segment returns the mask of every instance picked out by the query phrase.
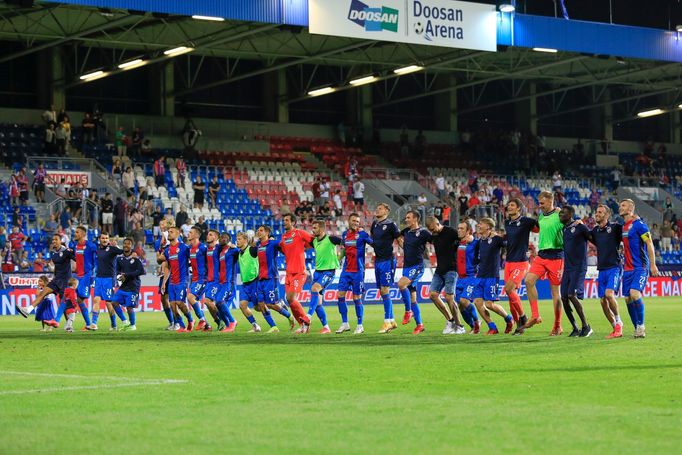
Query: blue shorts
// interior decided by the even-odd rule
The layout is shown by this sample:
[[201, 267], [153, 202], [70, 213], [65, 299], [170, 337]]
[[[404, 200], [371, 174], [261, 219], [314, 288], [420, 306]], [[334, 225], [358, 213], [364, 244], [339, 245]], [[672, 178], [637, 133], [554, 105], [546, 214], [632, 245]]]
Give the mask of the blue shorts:
[[379, 261], [375, 263], [375, 275], [377, 287], [389, 287], [394, 284], [394, 280], [396, 265], [396, 259], [385, 260]]
[[471, 302], [474, 298], [474, 292], [476, 288], [477, 282], [477, 278], [473, 277], [467, 277], [457, 280], [456, 287], [456, 301], [460, 302], [462, 298]]
[[435, 292], [439, 293], [444, 290], [446, 295], [454, 295], [457, 281], [457, 275], [456, 271], [448, 271], [443, 275], [436, 273], [434, 273], [430, 287], [430, 292]]
[[624, 296], [628, 297], [631, 290], [639, 291], [641, 293], [645, 288], [647, 283], [648, 277], [648, 271], [643, 269], [637, 269], [629, 271], [624, 271], [622, 281], [622, 291]]
[[216, 301], [220, 287], [219, 283], [215, 282], [209, 282], [208, 284], [207, 282], [204, 292], [204, 296], [208, 299], [214, 302]]
[[220, 284], [218, 292], [216, 298], [216, 303], [224, 303], [231, 304], [235, 296], [235, 287], [233, 283], [229, 283], [225, 284]]
[[419, 264], [412, 266], [403, 268], [402, 276], [407, 278], [411, 281], [411, 285], [417, 284], [423, 275], [424, 271], [424, 267], [423, 264]]
[[476, 285], [474, 291], [474, 299], [480, 298], [486, 301], [499, 301], [499, 290], [498, 292], [499, 278], [477, 278]]
[[620, 287], [622, 275], [622, 269], [619, 267], [614, 267], [609, 269], [599, 271], [598, 278], [598, 297], [601, 298], [605, 297], [605, 292], [610, 289], [617, 293]]
[[168, 288], [170, 280], [166, 281], [166, 284], [164, 289], [162, 289], [163, 277], [163, 276], [159, 278], [159, 280], [158, 291], [160, 295], [164, 295], [168, 294]]
[[119, 289], [114, 295], [112, 302], [116, 303], [124, 307], [133, 308], [137, 307], [139, 299], [139, 294], [127, 291], [123, 291]]
[[35, 310], [35, 321], [44, 321], [53, 320], [55, 317], [53, 302], [50, 298], [45, 298], [38, 305]]
[[185, 284], [168, 284], [168, 294], [170, 302], [180, 302], [185, 303], [187, 295], [186, 288]]
[[190, 282], [189, 293], [193, 295], [194, 295], [197, 300], [201, 299], [204, 294], [206, 287], [206, 283], [200, 282], [192, 282], [191, 284]]
[[267, 279], [261, 279], [258, 281], [257, 294], [259, 303], [272, 304], [276, 304], [279, 299], [278, 293], [279, 295], [278, 288], [279, 284], [277, 279], [271, 278]]
[[564, 270], [562, 277], [560, 294], [562, 298], [567, 298], [571, 295], [575, 295], [579, 299], [583, 299], [584, 295], [584, 285], [586, 270]]
[[68, 285], [68, 280], [66, 281], [57, 280], [53, 279], [48, 283], [47, 287], [53, 290], [55, 295], [57, 295], [61, 298], [63, 298], [63, 295], [64, 291]]
[[78, 279], [79, 283], [76, 292], [78, 297], [82, 299], [88, 299], [91, 295], [91, 288], [93, 284], [93, 276], [85, 276]]
[[332, 283], [335, 275], [335, 271], [326, 271], [318, 272], [316, 271], [313, 276], [313, 284], [317, 283], [317, 284], [321, 285], [322, 289], [324, 289]]
[[107, 301], [111, 301], [113, 297], [114, 291], [114, 279], [110, 277], [96, 277], [94, 287], [94, 297], [97, 298], [98, 297], [102, 300]]
[[258, 304], [258, 283], [257, 279], [252, 281], [241, 285], [240, 290], [240, 301], [246, 301], [249, 305], [254, 306]]
[[339, 292], [345, 293], [349, 290], [352, 290], [353, 295], [364, 295], [364, 272], [352, 272], [342, 271], [339, 281], [338, 288]]

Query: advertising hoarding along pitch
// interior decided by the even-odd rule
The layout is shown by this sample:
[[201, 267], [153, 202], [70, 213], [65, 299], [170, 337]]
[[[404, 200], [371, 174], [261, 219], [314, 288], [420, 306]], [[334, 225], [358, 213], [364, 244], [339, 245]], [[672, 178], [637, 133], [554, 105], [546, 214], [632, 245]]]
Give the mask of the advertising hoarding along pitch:
[[489, 51], [496, 51], [497, 42], [496, 13], [494, 6], [453, 0], [309, 0], [309, 28], [311, 33], [377, 40]]

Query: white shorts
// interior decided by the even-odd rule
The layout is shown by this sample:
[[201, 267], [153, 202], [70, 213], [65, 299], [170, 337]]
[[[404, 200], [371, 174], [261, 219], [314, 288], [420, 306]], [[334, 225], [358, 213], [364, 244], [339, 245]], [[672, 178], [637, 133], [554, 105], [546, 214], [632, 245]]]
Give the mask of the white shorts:
[[105, 224], [113, 224], [113, 213], [103, 213], [102, 216], [102, 223]]

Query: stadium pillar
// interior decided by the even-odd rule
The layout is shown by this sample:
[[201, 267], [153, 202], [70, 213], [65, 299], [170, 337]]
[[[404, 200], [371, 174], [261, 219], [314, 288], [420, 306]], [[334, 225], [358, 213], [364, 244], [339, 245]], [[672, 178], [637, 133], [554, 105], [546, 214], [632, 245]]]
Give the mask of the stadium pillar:
[[149, 72], [149, 94], [150, 110], [153, 114], [163, 116], [175, 116], [175, 98], [173, 94], [174, 90], [174, 68], [173, 59], [154, 66]]
[[532, 82], [527, 82], [522, 88], [518, 96], [528, 96], [528, 98], [514, 103], [515, 128], [522, 133], [530, 133], [537, 136], [537, 109], [536, 84]]
[[678, 144], [682, 143], [682, 113], [679, 109], [674, 111], [672, 115], [673, 127], [673, 132], [672, 143]]
[[275, 72], [270, 72], [265, 74], [262, 79], [262, 104], [263, 116], [265, 120], [271, 122], [288, 123], [289, 119], [288, 110], [288, 106], [286, 102], [287, 94], [287, 82], [285, 69], [281, 69]]
[[366, 137], [371, 132], [373, 125], [373, 112], [372, 105], [373, 97], [371, 84], [348, 90], [346, 96], [346, 124], [351, 125], [359, 125], [363, 127], [363, 131]]
[[51, 72], [50, 89], [50, 97], [52, 103], [58, 111], [62, 107], [66, 109], [65, 82], [65, 71], [63, 57], [63, 52], [61, 46], [54, 46], [50, 51]]
[[[435, 129], [445, 131], [458, 131], [457, 102], [457, 90], [452, 90], [435, 97], [434, 108], [434, 113], [435, 121], [434, 123]], [[437, 78], [436, 85], [436, 90], [457, 86], [457, 78], [453, 75], [444, 75]]]
[[[592, 108], [589, 111], [589, 128], [588, 130], [589, 138], [600, 140], [605, 139], [609, 141], [613, 141], [613, 108], [612, 104], [605, 104], [605, 105]], [[607, 102], [611, 99], [609, 90], [607, 88], [599, 101]]]

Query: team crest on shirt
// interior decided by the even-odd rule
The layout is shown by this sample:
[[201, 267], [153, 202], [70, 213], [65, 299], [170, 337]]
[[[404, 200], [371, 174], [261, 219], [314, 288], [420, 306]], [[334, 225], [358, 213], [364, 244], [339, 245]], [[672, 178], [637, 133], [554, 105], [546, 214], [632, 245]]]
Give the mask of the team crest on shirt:
[[612, 229], [611, 229], [610, 225], [608, 228], [607, 226], [606, 232], [610, 234]]
[[131, 258], [129, 261], [131, 265], [132, 264], [134, 263], [134, 259]]
[[490, 239], [487, 239], [487, 243], [490, 244], [492, 243], [492, 238], [488, 238]]
[[387, 227], [385, 224], [383, 227], [384, 232], [386, 230], [387, 228]]
[[571, 233], [574, 233], [575, 231], [575, 227], [572, 227], [570, 230]]
[[59, 255], [59, 257], [63, 257], [63, 252], [60, 252]]
[[520, 226], [520, 220], [517, 220], [516, 225], [517, 227]]
[[417, 238], [418, 237], [420, 236], [420, 232], [418, 232], [415, 234]]

